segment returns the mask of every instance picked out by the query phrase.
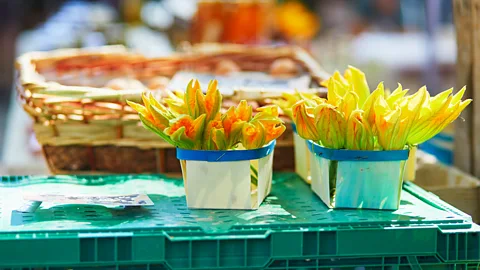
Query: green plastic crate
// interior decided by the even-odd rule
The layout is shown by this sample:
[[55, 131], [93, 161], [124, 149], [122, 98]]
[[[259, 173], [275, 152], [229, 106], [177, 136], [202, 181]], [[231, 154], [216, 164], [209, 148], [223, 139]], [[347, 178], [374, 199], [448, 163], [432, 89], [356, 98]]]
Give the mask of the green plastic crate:
[[[368, 269], [478, 269], [480, 265], [480, 227], [472, 222], [467, 215], [443, 202], [433, 195], [410, 183], [404, 185], [400, 210], [394, 212], [375, 210], [329, 210], [312, 192], [306, 183], [291, 172], [274, 174], [272, 192], [258, 211], [224, 210], [189, 210], [186, 205], [182, 181], [155, 175], [20, 177], [2, 177], [0, 185], [0, 269], [236, 269], [307, 269], [364, 267]], [[15, 211], [22, 203], [22, 192], [35, 192], [44, 193], [53, 191], [88, 194], [103, 194], [148, 193], [156, 205], [149, 207], [113, 208], [91, 205], [43, 205], [33, 213], [23, 213]]]

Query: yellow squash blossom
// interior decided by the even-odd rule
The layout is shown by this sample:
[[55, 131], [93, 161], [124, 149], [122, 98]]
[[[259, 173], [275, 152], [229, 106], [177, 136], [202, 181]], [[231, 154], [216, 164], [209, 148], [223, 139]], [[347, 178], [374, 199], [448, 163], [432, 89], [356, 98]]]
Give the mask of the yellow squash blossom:
[[293, 118], [292, 113], [292, 106], [296, 103], [301, 100], [304, 100], [308, 106], [314, 106], [321, 103], [325, 102], [325, 100], [317, 96], [316, 94], [312, 93], [303, 93], [296, 91], [293, 93], [283, 92], [282, 94], [282, 98], [274, 100], [273, 99], [273, 103], [280, 107], [285, 114], [286, 115], [291, 119]]
[[408, 137], [408, 143], [413, 145], [420, 144], [430, 139], [443, 130], [448, 125], [454, 121], [467, 106], [471, 103], [471, 99], [461, 101], [465, 91], [464, 87], [455, 95], [451, 97], [451, 89], [445, 91], [430, 99], [428, 105], [429, 110], [419, 117], [419, 118], [413, 125], [412, 130]]
[[260, 112], [253, 118], [251, 122], [259, 121], [263, 125], [266, 135], [266, 141], [270, 141], [279, 137], [284, 132], [286, 128], [278, 117], [279, 116], [278, 107], [274, 105], [269, 105], [271, 106], [266, 106], [256, 109]]
[[185, 105], [184, 99], [184, 95], [179, 96], [177, 93], [174, 93], [168, 90], [166, 90], [168, 97], [163, 99], [162, 101], [166, 104], [171, 111], [173, 113], [177, 115], [184, 114], [188, 114], [187, 109]]
[[305, 105], [305, 101], [298, 101], [292, 108], [292, 112], [293, 120], [296, 126], [297, 132], [300, 136], [306, 139], [316, 141], [320, 139], [319, 135], [319, 131], [315, 125], [315, 119], [312, 113], [308, 113]]
[[242, 127], [242, 139], [241, 141], [243, 146], [248, 149], [253, 149], [258, 148], [266, 144], [266, 138], [264, 135], [265, 131], [263, 126], [260, 122], [256, 122], [254, 123], [245, 123]]
[[224, 128], [225, 136], [226, 140], [228, 141], [227, 145], [231, 145], [230, 146], [239, 140], [241, 134], [242, 128], [245, 123], [251, 119], [252, 115], [252, 107], [244, 100], [238, 104], [236, 108], [231, 106], [223, 116], [222, 123]]
[[406, 147], [408, 137], [415, 121], [417, 120], [420, 114], [420, 111], [428, 95], [427, 96], [426, 88], [421, 88], [417, 93], [405, 99], [399, 104], [394, 106], [396, 108], [391, 109], [387, 102], [383, 97], [378, 99], [378, 101], [375, 105], [376, 127], [378, 130], [378, 135], [377, 133], [379, 143], [383, 150], [400, 150]]
[[214, 148], [207, 150], [218, 150], [227, 149], [231, 148], [227, 145], [227, 141], [225, 136], [224, 129], [222, 128], [213, 127], [210, 132], [211, 140], [212, 140], [214, 144]]
[[374, 106], [375, 102], [380, 98], [378, 97], [385, 97], [385, 91], [383, 83], [381, 81], [377, 87], [375, 91], [374, 91], [369, 95], [362, 108], [362, 109], [364, 113], [364, 117], [369, 124], [374, 130], [375, 127], [375, 111]]
[[179, 144], [185, 144], [186, 148], [199, 148], [202, 141], [201, 140], [205, 124], [205, 119], [206, 115], [202, 114], [194, 120], [190, 115], [183, 115], [179, 117], [172, 120], [169, 127], [164, 130], [165, 134], [169, 135], [173, 141]]
[[207, 121], [214, 119], [217, 114], [220, 110], [222, 102], [222, 97], [220, 93], [217, 88], [218, 84], [216, 80], [212, 80], [209, 84], [207, 90], [205, 98], [205, 104], [207, 117]]
[[364, 112], [361, 110], [354, 110], [350, 116], [347, 122], [345, 140], [345, 148], [353, 150], [374, 150], [374, 143], [375, 143], [373, 131], [370, 124], [364, 116]]
[[202, 114], [204, 114], [206, 110], [204, 97], [198, 81], [196, 80], [192, 80], [187, 87], [184, 98], [184, 101], [188, 114], [194, 118], [196, 118]]
[[327, 88], [328, 88], [327, 95], [327, 102], [332, 105], [337, 106], [342, 102], [343, 98], [348, 91], [348, 86], [345, 87], [341, 85], [338, 81], [332, 78], [328, 81]]
[[245, 101], [241, 101], [238, 106], [229, 108], [225, 114], [220, 113], [222, 97], [215, 81], [210, 81], [205, 96], [202, 91], [198, 81], [193, 80], [188, 84], [185, 94], [168, 92], [168, 98], [163, 100], [166, 106], [157, 100], [150, 94], [149, 96], [143, 95], [143, 105], [132, 102], [127, 103], [139, 113], [140, 120], [146, 128], [156, 133], [167, 142], [177, 147], [188, 149], [219, 150], [226, 150], [233, 149], [241, 143], [246, 149], [259, 148], [277, 138], [286, 130], [284, 124], [278, 117], [278, 108], [274, 106], [260, 108], [258, 114], [253, 118], [252, 107]]
[[407, 96], [408, 90], [402, 88], [401, 83], [392, 93], [385, 89], [383, 83], [378, 84], [376, 90], [371, 93], [364, 73], [350, 65], [343, 76], [337, 71], [327, 80], [320, 83], [328, 89], [327, 102], [312, 104], [307, 104], [300, 102], [292, 106], [293, 118], [300, 136], [304, 138], [313, 140], [326, 147], [337, 149], [342, 148], [360, 150], [398, 150], [425, 142], [430, 139], [455, 120], [472, 100], [461, 101], [466, 88], [462, 88], [457, 94], [452, 96], [453, 89], [447, 90], [431, 98], [425, 86], [421, 88], [415, 93]]
[[348, 119], [353, 111], [358, 109], [359, 105], [359, 98], [355, 92], [351, 91], [346, 94], [344, 98], [342, 98], [338, 106], [338, 110], [342, 113], [343, 113], [343, 118]]
[[[226, 145], [226, 140], [225, 136], [216, 136], [219, 129], [222, 133], [226, 133], [224, 131], [223, 124], [221, 120], [221, 114], [219, 113], [218, 112], [214, 119], [207, 122], [204, 132], [204, 145], [203, 149], [206, 150], [214, 150], [223, 149], [222, 146]], [[225, 141], [220, 141], [223, 139]]]
[[404, 149], [405, 143], [400, 141], [396, 139], [400, 125], [400, 121], [401, 111], [399, 107], [392, 109], [388, 106], [388, 104], [383, 97], [380, 97], [374, 105], [375, 115], [375, 125], [377, 133], [378, 142], [382, 150], [395, 150]]
[[318, 133], [320, 143], [325, 147], [329, 148], [338, 149], [344, 148], [345, 144], [346, 126], [346, 122], [342, 113], [338, 111], [335, 107], [329, 104], [319, 104], [315, 109], [315, 127]]
[[358, 107], [362, 107], [367, 98], [370, 94], [369, 86], [368, 85], [365, 74], [361, 71], [353, 66], [349, 66], [345, 73], [345, 78], [353, 89], [353, 90], [357, 95], [359, 99], [358, 100]]
[[139, 113], [139, 117], [144, 127], [156, 133], [166, 141], [170, 143], [173, 143], [168, 135], [164, 134], [163, 130], [169, 125], [170, 120], [174, 119], [176, 117], [167, 110], [162, 104], [158, 103], [150, 93], [148, 97], [144, 94], [142, 94], [142, 100], [144, 105], [129, 101], [126, 103]]

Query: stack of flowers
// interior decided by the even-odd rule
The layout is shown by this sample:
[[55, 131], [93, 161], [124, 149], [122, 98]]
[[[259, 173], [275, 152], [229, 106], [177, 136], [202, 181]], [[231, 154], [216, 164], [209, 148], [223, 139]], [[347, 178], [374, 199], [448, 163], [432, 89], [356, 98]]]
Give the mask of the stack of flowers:
[[315, 106], [303, 100], [296, 103], [292, 108], [292, 115], [298, 134], [309, 142], [313, 157], [311, 161], [312, 179], [312, 188], [329, 206], [336, 207], [391, 209], [398, 208], [399, 198], [405, 161], [408, 156], [408, 149], [430, 139], [458, 117], [471, 100], [462, 101], [465, 87], [452, 96], [453, 89], [449, 89], [431, 98], [426, 87], [420, 88], [415, 94], [407, 95], [408, 90], [404, 90], [400, 84], [391, 94], [385, 90], [383, 83], [378, 84], [375, 90], [371, 93], [364, 73], [353, 67], [349, 67], [343, 76], [337, 72], [323, 84], [328, 88], [327, 99], [317, 100]]
[[316, 142], [325, 147], [335, 149], [364, 150], [400, 150], [408, 146], [413, 146], [429, 140], [457, 118], [461, 112], [472, 100], [461, 101], [466, 88], [462, 88], [457, 94], [452, 95], [453, 87], [431, 98], [426, 87], [420, 88], [415, 94], [407, 96], [408, 90], [404, 90], [400, 84], [391, 94], [385, 91], [383, 83], [379, 83], [376, 89], [371, 94], [364, 74], [359, 70], [350, 66], [345, 73], [345, 78], [337, 72], [324, 83], [328, 89], [327, 99], [317, 99], [318, 104], [314, 106], [307, 102], [301, 101], [295, 104], [292, 109], [292, 116], [297, 127], [297, 131], [302, 137]]
[[203, 94], [198, 81], [192, 80], [189, 84], [184, 95], [177, 92], [164, 101], [169, 105], [165, 106], [151, 95], [143, 95], [143, 105], [132, 102], [127, 103], [137, 111], [144, 126], [159, 135], [162, 139], [175, 146], [182, 149], [207, 150], [231, 150], [236, 148], [240, 145], [247, 149], [256, 149], [268, 144], [280, 136], [285, 130], [283, 123], [278, 117], [278, 110], [276, 106], [269, 106], [258, 108], [259, 112], [252, 116], [252, 107], [243, 100], [235, 107], [231, 107], [223, 114], [219, 113], [222, 102], [222, 97], [218, 89], [216, 81], [210, 81], [206, 95]]
[[190, 207], [197, 208], [222, 208], [245, 209], [257, 208], [267, 195], [270, 189], [272, 173], [272, 158], [275, 141], [285, 130], [285, 126], [278, 116], [278, 107], [274, 105], [258, 108], [258, 112], [254, 116], [252, 108], [246, 101], [242, 101], [235, 107], [231, 107], [224, 113], [220, 112], [222, 97], [215, 81], [211, 81], [204, 95], [198, 81], [192, 80], [187, 87], [185, 93], [170, 94], [168, 98], [161, 102], [150, 95], [143, 95], [143, 105], [132, 102], [127, 103], [139, 113], [140, 120], [146, 128], [154, 132], [167, 142], [177, 147], [177, 157], [181, 162], [186, 191], [191, 190], [196, 192], [187, 192], [187, 202]]

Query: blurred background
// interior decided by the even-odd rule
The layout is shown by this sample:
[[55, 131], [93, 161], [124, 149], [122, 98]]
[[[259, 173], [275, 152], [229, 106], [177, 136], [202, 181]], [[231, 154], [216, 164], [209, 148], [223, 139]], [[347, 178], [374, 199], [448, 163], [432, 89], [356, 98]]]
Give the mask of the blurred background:
[[[0, 0], [0, 43], [2, 48], [0, 52], [0, 165], [20, 169], [8, 172], [21, 174], [46, 172], [45, 164], [42, 160], [40, 147], [36, 143], [31, 127], [31, 121], [24, 112], [17, 101], [14, 84], [14, 59], [27, 51], [40, 51], [71, 47], [90, 47], [111, 44], [122, 44], [139, 52], [151, 57], [167, 55], [180, 47], [200, 42], [251, 43], [269, 44], [274, 43], [296, 44], [309, 50], [327, 71], [343, 70], [350, 64], [362, 69], [367, 75], [372, 87], [382, 80], [388, 88], [395, 88], [398, 81], [406, 88], [417, 89], [426, 83], [432, 94], [453, 86], [455, 82], [454, 66], [456, 58], [456, 49], [451, 0], [277, 0], [232, 0], [228, 1], [172, 0], [107, 0], [87, 1], [47, 0]], [[26, 164], [33, 171], [25, 171]]]

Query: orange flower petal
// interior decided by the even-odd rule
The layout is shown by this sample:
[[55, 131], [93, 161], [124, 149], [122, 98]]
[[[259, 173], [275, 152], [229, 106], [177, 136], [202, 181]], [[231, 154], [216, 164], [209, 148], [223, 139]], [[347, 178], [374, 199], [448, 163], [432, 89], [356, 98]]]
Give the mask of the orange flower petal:
[[238, 105], [235, 110], [235, 114], [238, 119], [245, 121], [249, 121], [252, 115], [252, 107], [249, 105], [248, 105], [247, 101], [243, 100], [238, 104]]
[[220, 110], [222, 102], [222, 97], [218, 89], [217, 88], [217, 82], [216, 80], [212, 80], [209, 84], [205, 98], [205, 107], [207, 115], [207, 118], [210, 119], [217, 114]]
[[242, 129], [242, 142], [243, 146], [247, 149], [254, 149], [262, 147], [265, 143], [265, 139], [263, 127], [260, 123], [256, 122], [258, 123], [253, 124], [249, 123], [245, 123]]

